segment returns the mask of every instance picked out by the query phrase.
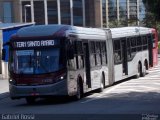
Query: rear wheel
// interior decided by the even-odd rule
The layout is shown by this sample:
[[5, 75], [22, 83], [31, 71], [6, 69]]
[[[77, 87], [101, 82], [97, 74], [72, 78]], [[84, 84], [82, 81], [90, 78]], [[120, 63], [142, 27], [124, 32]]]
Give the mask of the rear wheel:
[[35, 98], [33, 97], [26, 97], [26, 100], [27, 104], [34, 104], [35, 102]]
[[144, 77], [146, 74], [146, 66], [144, 66], [144, 69], [142, 73], [141, 72], [141, 77]]
[[135, 74], [135, 78], [139, 78], [141, 74], [141, 67], [139, 63], [138, 66], [137, 70], [138, 68], [137, 72], [138, 71], [136, 75]]

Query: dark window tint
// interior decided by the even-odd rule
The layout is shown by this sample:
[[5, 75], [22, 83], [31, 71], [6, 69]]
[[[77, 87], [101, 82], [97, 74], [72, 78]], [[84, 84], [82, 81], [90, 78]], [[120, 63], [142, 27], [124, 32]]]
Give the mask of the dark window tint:
[[3, 17], [4, 21], [3, 19], [4, 23], [11, 23], [12, 21], [12, 6], [11, 2], [4, 2], [3, 5], [3, 13], [4, 19]]
[[44, 7], [44, 2], [42, 1], [34, 1], [34, 13], [35, 23], [38, 24], [45, 24], [45, 20]]
[[120, 42], [120, 40], [115, 40], [114, 43], [114, 50], [118, 50], [121, 49]]
[[114, 40], [114, 60], [115, 64], [117, 64], [121, 63], [122, 58], [121, 53], [121, 46], [120, 39], [116, 40]]
[[58, 22], [58, 15], [57, 4], [57, 0], [53, 0], [51, 1], [47, 1], [47, 5], [48, 17], [48, 24], [57, 24]]
[[70, 0], [60, 0], [60, 4], [61, 14], [61, 23], [64, 24], [71, 24], [71, 19], [70, 6]]
[[82, 4], [82, 0], [73, 0], [73, 24], [76, 26], [83, 26], [83, 12], [82, 9], [83, 11]]

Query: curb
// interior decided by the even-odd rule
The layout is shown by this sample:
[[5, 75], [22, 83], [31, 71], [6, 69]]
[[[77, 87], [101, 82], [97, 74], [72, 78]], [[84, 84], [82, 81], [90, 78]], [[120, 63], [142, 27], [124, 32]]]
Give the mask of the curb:
[[0, 96], [0, 100], [4, 99], [8, 97], [9, 97], [9, 92], [4, 92], [6, 93], [1, 93]]

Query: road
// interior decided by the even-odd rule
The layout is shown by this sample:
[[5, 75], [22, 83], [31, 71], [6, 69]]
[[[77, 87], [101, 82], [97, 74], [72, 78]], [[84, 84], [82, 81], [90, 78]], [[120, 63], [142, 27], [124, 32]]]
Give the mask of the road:
[[36, 114], [153, 114], [155, 115], [160, 114], [160, 65], [159, 65], [154, 68], [150, 69], [145, 77], [141, 77], [138, 79], [134, 79], [132, 78], [130, 79], [114, 85], [105, 89], [102, 93], [98, 93], [94, 92], [87, 94], [86, 97], [78, 101], [75, 101], [64, 98], [58, 99], [54, 98], [50, 99], [41, 99], [36, 102], [36, 104], [32, 105], [27, 105], [25, 100], [24, 99], [16, 100], [12, 100], [8, 97], [0, 100], [0, 114], [4, 113], [21, 114], [19, 113], [25, 114], [29, 113]]

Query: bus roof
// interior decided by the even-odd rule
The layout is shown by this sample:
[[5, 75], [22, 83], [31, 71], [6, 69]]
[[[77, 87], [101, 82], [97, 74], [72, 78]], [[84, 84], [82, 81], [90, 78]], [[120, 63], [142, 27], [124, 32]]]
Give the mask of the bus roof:
[[126, 27], [105, 29], [95, 28], [89, 28], [79, 27], [68, 25], [60, 25], [55, 24], [51, 25], [35, 25], [28, 27], [21, 28], [17, 33], [17, 36], [20, 37], [40, 37], [49, 36], [66, 37], [73, 37], [81, 39], [87, 39], [106, 40], [106, 32], [104, 31], [111, 30], [112, 36], [112, 38], [128, 37], [131, 36], [137, 36], [141, 34], [147, 34], [151, 33], [152, 29], [151, 28], [141, 27]]
[[105, 31], [101, 29], [95, 28], [90, 28], [78, 27], [67, 25], [58, 25], [54, 24], [56, 25], [36, 25], [28, 27], [23, 28], [18, 31], [17, 34], [18, 37], [33, 37], [50, 36], [57, 36], [68, 37], [69, 35], [73, 35], [79, 38], [90, 38], [90, 40], [92, 36], [93, 39], [99, 38], [104, 39], [106, 38]]
[[0, 23], [0, 30], [10, 29], [13, 28], [22, 27], [32, 25], [35, 23]]
[[152, 29], [151, 28], [141, 27], [123, 27], [121, 28], [112, 28], [110, 29], [112, 33], [112, 38], [119, 38], [123, 37], [136, 36], [146, 34], [152, 33], [151, 32]]

